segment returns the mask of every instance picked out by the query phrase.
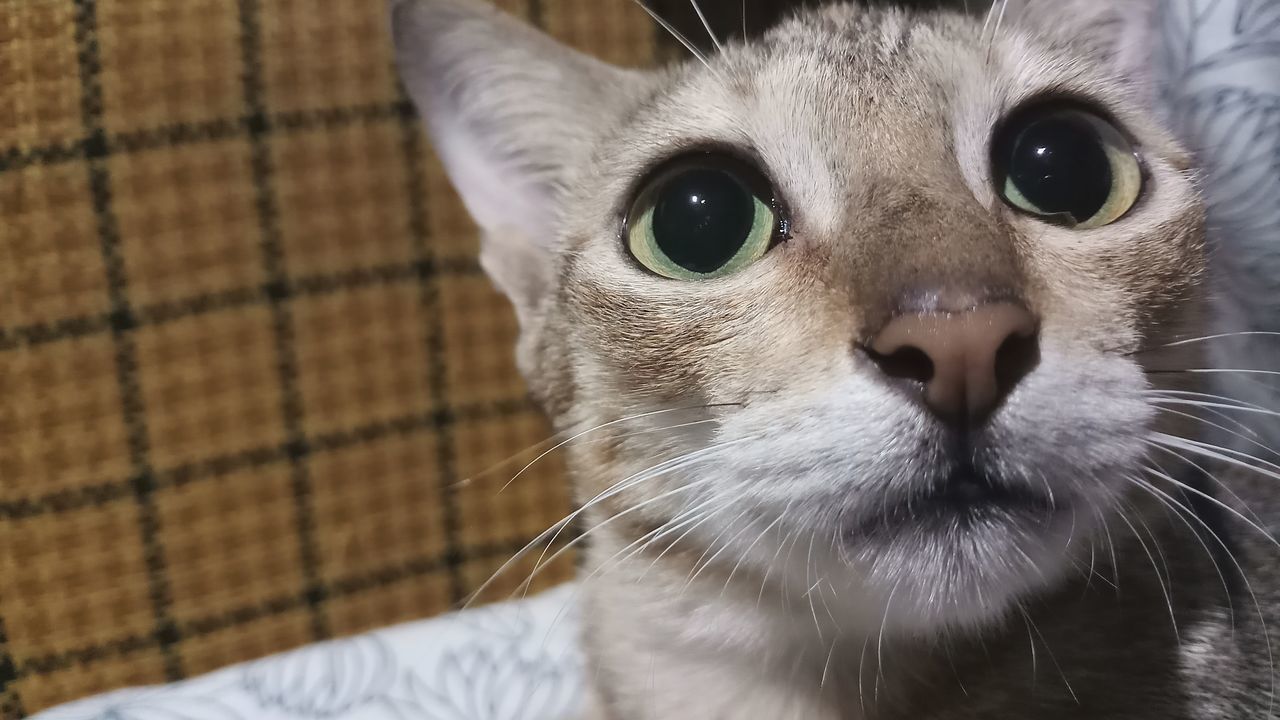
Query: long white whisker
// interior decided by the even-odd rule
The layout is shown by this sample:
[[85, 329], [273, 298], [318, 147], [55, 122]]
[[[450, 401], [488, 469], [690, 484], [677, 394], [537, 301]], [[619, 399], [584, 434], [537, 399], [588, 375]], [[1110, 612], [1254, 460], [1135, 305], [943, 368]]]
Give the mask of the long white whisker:
[[710, 71], [715, 72], [707, 56], [695, 45], [677, 29], [653, 10], [642, 0], [632, 0], [645, 12]]
[[1218, 410], [1210, 408], [1200, 408], [1206, 412], [1240, 429], [1244, 433], [1230, 430], [1224, 426], [1192, 413], [1176, 410], [1159, 404], [1161, 400], [1157, 398], [1154, 402], [1161, 411], [1200, 421], [1241, 438], [1255, 442], [1260, 435], [1240, 420], [1233, 418]]
[[1159, 408], [1164, 412], [1173, 414], [1197, 421], [1238, 438], [1265, 451], [1270, 454], [1280, 454], [1274, 449], [1262, 443], [1239, 432], [1230, 429], [1220, 424], [1194, 414], [1171, 409], [1172, 408]]
[[[569, 516], [573, 518], [581, 514], [591, 507], [605, 500], [652, 479], [697, 463], [723, 449], [757, 439], [752, 436], [724, 442], [682, 455], [638, 472], [598, 494]], [[553, 544], [563, 527], [550, 539]], [[634, 507], [614, 517], [629, 513]], [[690, 483], [699, 485], [702, 483]]]
[[1163, 374], [1178, 373], [1201, 374], [1217, 374], [1234, 373], [1271, 376], [1280, 376], [1280, 371], [1275, 370], [1255, 369], [1225, 368], [1186, 368], [1184, 369], [1165, 369], [1147, 370], [1151, 373]]
[[1218, 394], [1165, 388], [1157, 388], [1144, 391], [1144, 393], [1158, 397], [1192, 398], [1209, 401], [1230, 403], [1240, 407], [1263, 410], [1271, 410], [1265, 406], [1249, 402], [1233, 397]]
[[[792, 542], [795, 536], [798, 531], [793, 530], [790, 534], [779, 543], [774, 554], [766, 565], [766, 571], [761, 581], [761, 584], [757, 599], [757, 609], [761, 607], [764, 592], [774, 567], [777, 561], [783, 547]], [[784, 520], [792, 505], [789, 503], [779, 515], [779, 520]]]
[[1001, 0], [1000, 10], [996, 20], [995, 26], [992, 35], [992, 44], [997, 39], [1008, 7], [1008, 0]]
[[1224, 404], [1222, 403], [1211, 403], [1199, 401], [1183, 400], [1164, 398], [1157, 401], [1168, 404], [1196, 407], [1207, 407], [1218, 408], [1273, 417], [1280, 417], [1280, 412], [1264, 409], [1245, 406]]
[[660, 502], [678, 494], [701, 487], [714, 479], [706, 479], [679, 486], [647, 500], [627, 508], [616, 514], [610, 516], [583, 532], [547, 558], [545, 551], [535, 564], [529, 579], [525, 582], [526, 587], [532, 577], [548, 566], [565, 553], [587, 539], [590, 534], [608, 525], [621, 518], [655, 503]]
[[[1269, 706], [1268, 718], [1273, 715], [1276, 690], [1276, 677], [1273, 650], [1265, 614], [1251, 583], [1246, 573], [1224, 540], [1198, 515], [1167, 493], [1148, 482], [1143, 483], [1134, 478], [1129, 478], [1149, 491], [1163, 497], [1168, 502], [1181, 509], [1184, 513], [1174, 512], [1186, 523], [1183, 513], [1196, 521], [1222, 548], [1225, 554], [1235, 567], [1249, 594], [1257, 612], [1263, 634], [1268, 656], [1270, 681]], [[1234, 632], [1235, 623], [1229, 588], [1215, 558], [1214, 565], [1223, 581], [1232, 618], [1232, 627]], [[1173, 482], [1172, 478], [1162, 473], [1156, 472], [1165, 479]], [[1193, 531], [1199, 540], [1199, 534]], [[1146, 468], [1149, 472], [1154, 469]]]
[[[542, 532], [516, 553], [506, 562], [484, 583], [479, 587], [463, 605], [465, 609], [500, 576], [534, 547], [544, 542], [549, 546], [555, 543], [561, 533], [581, 515], [596, 504], [671, 471], [677, 470], [696, 462], [721, 449], [743, 443], [755, 439], [749, 437], [729, 441], [691, 452], [664, 462], [634, 474], [606, 488], [574, 511]], [[535, 567], [539, 566], [546, 554], [545, 547]]]
[[719, 543], [725, 532], [736, 523], [749, 513], [749, 509], [745, 509], [727, 523], [725, 528], [714, 538], [695, 563], [680, 592], [681, 596], [695, 582], [698, 576], [718, 558], [721, 554], [727, 550], [735, 540], [751, 527], [750, 523], [742, 527], [708, 558], [707, 553]]
[[1170, 499], [1166, 499], [1167, 495], [1149, 483], [1133, 476], [1123, 475], [1122, 478], [1152, 496], [1168, 509], [1189, 529], [1205, 551], [1218, 575], [1224, 591], [1224, 595], [1227, 601], [1229, 614], [1233, 631], [1235, 627], [1235, 614], [1231, 596], [1229, 584], [1214, 554], [1180, 510], [1190, 512], [1179, 503], [1174, 503]]
[[1242, 331], [1237, 332], [1220, 333], [1166, 343], [1155, 347], [1154, 349], [1179, 346], [1204, 341], [1225, 338], [1245, 336], [1263, 336], [1280, 337], [1280, 332], [1262, 331]]
[[[815, 630], [818, 635], [819, 643], [823, 642], [823, 632], [818, 618], [813, 600], [812, 589], [818, 585], [816, 583], [809, 586], [804, 596], [807, 600], [810, 608], [814, 623]], [[815, 534], [810, 531], [808, 551], [806, 559], [805, 576], [806, 585], [810, 580], [813, 568], [812, 561], [812, 556]]]
[[[1075, 702], [1079, 705], [1080, 701], [1072, 686], [1046, 639], [1030, 616], [1020, 604], [1018, 608], [1028, 626], [1029, 630], [1033, 630], [1035, 634], [1040, 640], [1050, 658], [1065, 686]], [[1034, 656], [1034, 641], [1032, 644], [1032, 651]]]
[[1158, 473], [1158, 478], [1169, 482], [1187, 492], [1191, 493], [1208, 501], [1226, 511], [1256, 531], [1279, 549], [1280, 543], [1272, 534], [1234, 508], [1218, 499], [1190, 485], [1163, 473]]
[[734, 578], [742, 563], [747, 558], [758, 543], [770, 532], [781, 523], [785, 514], [785, 509], [784, 512], [779, 514], [745, 549], [740, 555], [738, 560], [733, 567], [726, 580], [721, 592], [722, 596]]
[[673, 541], [667, 544], [641, 575], [637, 582], [642, 582], [664, 557], [674, 548], [679, 546], [687, 537], [698, 529], [704, 521], [708, 519], [719, 511], [715, 511], [699, 518], [694, 521], [687, 521], [674, 525], [664, 535], [668, 535], [683, 529], [685, 530]]
[[1134, 526], [1123, 512], [1117, 508], [1116, 514], [1131, 530], [1143, 549], [1150, 562], [1156, 575], [1157, 583], [1166, 602], [1169, 615], [1175, 639], [1179, 647], [1182, 645], [1170, 591], [1165, 579], [1162, 575], [1154, 557], [1145, 541]]
[[[691, 406], [693, 407], [671, 408], [641, 413], [610, 421], [579, 432], [547, 449], [524, 466], [509, 480], [502, 486], [501, 490], [505, 490], [531, 467], [551, 453], [578, 439], [587, 435], [622, 423], [667, 413], [688, 410], [696, 410], [715, 406]], [[711, 422], [711, 420], [703, 420], [697, 422]]]
[[712, 497], [678, 514], [669, 521], [651, 530], [622, 548], [612, 556], [602, 562], [582, 581], [584, 584], [615, 561], [626, 562], [670, 534], [691, 523], [700, 523], [712, 516], [716, 511], [704, 512], [708, 507], [717, 503], [719, 499]]
[[697, 0], [690, 0], [690, 3], [702, 24], [708, 35], [719, 52], [723, 53], [724, 48], [716, 34], [712, 28], [700, 5]]
[[[1199, 471], [1202, 477], [1212, 480], [1219, 487], [1232, 499], [1241, 505], [1258, 523], [1262, 524], [1261, 518], [1249, 508], [1247, 503], [1226, 484], [1207, 469], [1193, 459], [1185, 456], [1175, 449], [1162, 446], [1152, 445], [1158, 450]], [[1159, 462], [1155, 462], [1156, 466], [1162, 468]]]
[[[1280, 464], [1270, 462], [1244, 452], [1163, 433], [1152, 433], [1152, 438], [1155, 442], [1165, 444], [1172, 447], [1177, 447], [1257, 472], [1271, 478], [1280, 480]], [[1262, 467], [1242, 461], [1241, 457], [1260, 463]]]
[[1094, 509], [1107, 541], [1109, 558], [1113, 569], [1113, 574], [1112, 585], [1119, 594], [1120, 588], [1119, 572], [1120, 568], [1117, 558], [1115, 541], [1110, 529], [1110, 525], [1105, 516], [1096, 506]]
[[883, 674], [884, 665], [883, 656], [883, 641], [889, 615], [893, 598], [902, 580], [900, 577], [892, 587], [886, 602], [885, 609], [880, 627], [878, 633], [876, 650], [877, 660], [877, 674], [875, 684], [873, 690], [873, 701], [878, 703], [878, 691]]

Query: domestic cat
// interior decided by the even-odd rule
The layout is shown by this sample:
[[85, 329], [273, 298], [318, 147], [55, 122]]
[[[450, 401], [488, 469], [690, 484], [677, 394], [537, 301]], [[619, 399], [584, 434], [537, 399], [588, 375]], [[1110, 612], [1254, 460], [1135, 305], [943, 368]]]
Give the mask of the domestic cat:
[[1206, 424], [1240, 424], [1232, 403], [1198, 417], [1207, 322], [1205, 221], [1192, 158], [1158, 122], [1148, 60], [1154, 0], [1013, 0], [973, 14], [840, 4], [804, 11], [763, 36], [660, 71], [614, 68], [571, 51], [486, 4], [469, 0], [398, 0], [391, 13], [400, 72], [458, 192], [485, 234], [480, 262], [513, 304], [522, 328], [516, 356], [536, 398], [565, 436], [591, 438], [566, 445], [586, 543], [582, 590], [592, 718], [618, 719], [1264, 718], [1276, 708], [1271, 628], [1280, 614], [1275, 540], [1280, 473], [1201, 441]]

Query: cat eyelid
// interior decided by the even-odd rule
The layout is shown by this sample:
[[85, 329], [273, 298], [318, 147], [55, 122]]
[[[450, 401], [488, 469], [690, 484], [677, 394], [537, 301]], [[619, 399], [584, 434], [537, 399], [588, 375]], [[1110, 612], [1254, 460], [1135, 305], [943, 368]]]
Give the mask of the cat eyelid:
[[620, 239], [625, 237], [629, 211], [648, 183], [665, 169], [691, 157], [703, 156], [720, 156], [753, 169], [763, 181], [762, 187], [757, 188], [783, 220], [788, 229], [791, 225], [790, 206], [782, 195], [767, 165], [753, 147], [714, 140], [693, 140], [680, 143], [652, 159], [636, 170], [627, 183], [625, 191], [621, 193], [615, 204], [614, 216]]

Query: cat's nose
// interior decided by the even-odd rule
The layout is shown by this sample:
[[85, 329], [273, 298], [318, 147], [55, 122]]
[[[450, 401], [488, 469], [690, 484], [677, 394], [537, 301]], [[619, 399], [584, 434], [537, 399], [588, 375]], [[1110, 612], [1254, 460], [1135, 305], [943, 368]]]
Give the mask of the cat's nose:
[[983, 423], [1038, 362], [1037, 320], [1029, 310], [1011, 302], [993, 302], [956, 312], [903, 313], [893, 317], [866, 346], [867, 353], [886, 376], [912, 381], [919, 387], [924, 404], [939, 417], [950, 424], [968, 427]]

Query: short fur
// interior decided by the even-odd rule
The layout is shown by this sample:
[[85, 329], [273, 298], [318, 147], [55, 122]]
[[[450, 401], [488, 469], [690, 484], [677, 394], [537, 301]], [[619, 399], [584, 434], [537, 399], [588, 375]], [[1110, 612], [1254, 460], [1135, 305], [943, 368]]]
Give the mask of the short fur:
[[[1273, 675], [1266, 627], [1280, 614], [1280, 591], [1269, 536], [1280, 501], [1262, 473], [1204, 475], [1214, 451], [1191, 444], [1202, 424], [1152, 390], [1198, 391], [1177, 368], [1200, 367], [1199, 343], [1168, 344], [1203, 334], [1203, 214], [1188, 156], [1154, 118], [1146, 59], [1149, 0], [1017, 0], [987, 16], [838, 5], [800, 14], [756, 42], [731, 44], [709, 59], [650, 73], [609, 67], [568, 50], [484, 4], [461, 0], [401, 0], [392, 12], [400, 68], [460, 194], [487, 234], [481, 259], [520, 314], [520, 366], [559, 431], [591, 433], [568, 448], [588, 541], [583, 587], [595, 717], [613, 720], [895, 718], [1260, 718], [1271, 706]], [[1046, 516], [925, 534], [888, 531], [883, 506], [937, 480], [941, 443], [935, 421], [883, 379], [855, 349], [904, 306], [941, 290], [973, 297], [1013, 296], [1039, 316], [1040, 362], [994, 415], [981, 452], [1007, 475], [1047, 487], [1055, 506]], [[792, 218], [791, 238], [741, 273], [713, 281], [673, 281], [646, 272], [626, 253], [619, 229], [636, 184], [646, 172], [685, 148], [719, 146], [753, 159], [771, 178]], [[1051, 225], [1009, 209], [995, 193], [988, 162], [992, 129], [1019, 104], [1050, 93], [1085, 100], [1116, 120], [1140, 149], [1148, 178], [1141, 203], [1118, 223], [1085, 232]]]

